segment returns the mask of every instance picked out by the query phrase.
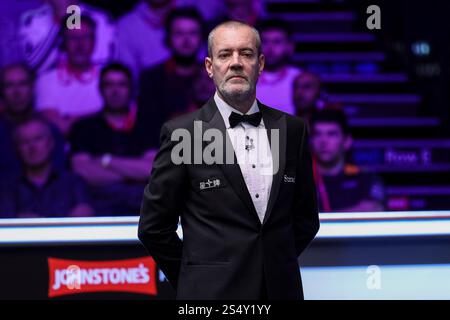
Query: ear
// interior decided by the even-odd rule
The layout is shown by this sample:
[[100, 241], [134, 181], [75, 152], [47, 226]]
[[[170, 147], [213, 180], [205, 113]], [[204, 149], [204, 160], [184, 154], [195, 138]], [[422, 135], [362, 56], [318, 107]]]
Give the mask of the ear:
[[206, 57], [205, 60], [205, 68], [207, 73], [210, 78], [214, 77], [213, 76], [212, 65], [212, 59], [210, 57]]
[[261, 74], [264, 68], [265, 64], [265, 56], [262, 54], [260, 54], [258, 59], [259, 69], [259, 75]]
[[344, 148], [346, 152], [350, 150], [350, 149], [353, 144], [353, 139], [351, 135], [349, 134], [348, 133], [345, 137], [344, 142]]

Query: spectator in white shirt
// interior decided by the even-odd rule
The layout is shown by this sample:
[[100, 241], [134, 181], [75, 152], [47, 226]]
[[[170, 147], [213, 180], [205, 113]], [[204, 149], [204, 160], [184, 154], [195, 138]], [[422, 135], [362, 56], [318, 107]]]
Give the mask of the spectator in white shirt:
[[292, 86], [293, 80], [302, 70], [290, 64], [290, 59], [295, 49], [291, 37], [289, 26], [280, 20], [266, 20], [258, 27], [261, 33], [262, 43], [262, 51], [266, 58], [266, 63], [265, 68], [260, 77], [257, 86], [257, 98], [263, 103], [271, 106], [287, 113], [295, 115], [295, 108], [292, 99]]
[[52, 122], [57, 125], [62, 132], [67, 135], [73, 123], [82, 117], [90, 115], [100, 110], [102, 106], [102, 100], [98, 89], [99, 67], [93, 63], [92, 57], [95, 41], [95, 22], [87, 16], [81, 16], [81, 29], [69, 29], [65, 28], [63, 34], [63, 43], [67, 58], [67, 62], [61, 62], [54, 68], [39, 76], [36, 85], [36, 107]]
[[152, 66], [161, 62], [168, 58], [170, 54], [169, 48], [165, 47], [164, 40], [165, 32], [164, 28], [165, 18], [174, 6], [174, 0], [148, 0], [139, 2], [132, 11], [122, 17], [118, 23], [118, 59], [130, 68], [135, 78], [134, 80], [137, 81], [140, 71], [145, 68]]
[[[204, 18], [208, 20], [214, 19], [224, 10], [225, 6], [223, 2], [219, 0], [198, 1], [196, 0], [144, 0], [138, 2], [134, 8], [120, 19], [117, 26], [118, 34], [118, 42], [117, 47], [118, 59], [129, 67], [133, 74], [136, 83], [142, 70], [156, 65], [168, 59], [171, 54], [170, 49], [167, 45], [164, 40], [166, 33], [165, 26], [166, 18], [173, 9], [181, 7], [196, 7]], [[203, 58], [205, 52], [200, 52], [199, 57]]]

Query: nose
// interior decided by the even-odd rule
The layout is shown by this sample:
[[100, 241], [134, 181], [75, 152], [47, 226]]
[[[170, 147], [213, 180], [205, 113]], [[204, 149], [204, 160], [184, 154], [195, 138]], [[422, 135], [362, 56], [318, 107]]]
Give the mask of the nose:
[[319, 146], [323, 148], [327, 146], [328, 145], [328, 141], [327, 139], [322, 137], [322, 138], [319, 139]]
[[235, 52], [232, 56], [230, 68], [235, 69], [239, 69], [243, 67], [240, 55], [239, 54]]

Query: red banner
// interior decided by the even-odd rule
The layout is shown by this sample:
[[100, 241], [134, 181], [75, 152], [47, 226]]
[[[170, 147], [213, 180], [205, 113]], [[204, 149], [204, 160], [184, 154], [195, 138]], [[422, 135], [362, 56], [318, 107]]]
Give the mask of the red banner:
[[49, 272], [49, 282], [48, 297], [55, 297], [70, 294], [74, 294], [90, 292], [129, 292], [150, 295], [157, 295], [156, 274], [156, 265], [154, 261], [151, 257], [142, 257], [133, 259], [105, 261], [85, 261], [67, 260], [52, 258], [48, 258]]

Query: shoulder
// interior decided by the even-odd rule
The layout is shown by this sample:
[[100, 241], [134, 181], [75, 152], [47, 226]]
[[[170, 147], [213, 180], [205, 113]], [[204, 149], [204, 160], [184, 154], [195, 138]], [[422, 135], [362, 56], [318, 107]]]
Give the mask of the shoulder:
[[143, 68], [142, 74], [141, 72], [142, 77], [153, 77], [156, 75], [158, 75], [164, 72], [165, 68], [165, 61], [144, 69]]
[[370, 184], [375, 184], [382, 183], [381, 177], [377, 174], [374, 172], [364, 168], [362, 168], [355, 164], [349, 163], [347, 163], [344, 167], [344, 175], [347, 177], [355, 178], [359, 180], [361, 183]]
[[138, 4], [134, 6], [131, 10], [120, 17], [117, 23], [119, 32], [121, 29], [126, 28], [130, 29], [137, 21], [137, 18], [139, 18], [139, 10], [141, 5], [139, 2]]
[[85, 131], [92, 131], [96, 129], [100, 126], [98, 125], [103, 123], [103, 119], [100, 113], [99, 113], [83, 118], [75, 122], [72, 131], [74, 132]]
[[51, 9], [49, 5], [44, 4], [44, 5], [24, 11], [20, 16], [19, 19], [19, 27], [22, 34], [26, 31], [32, 31], [33, 26], [34, 27], [40, 22], [44, 19], [51, 17]]
[[38, 76], [36, 80], [37, 84], [41, 84], [45, 86], [48, 86], [48, 82], [55, 82], [57, 78], [57, 70], [56, 68], [52, 68], [50, 69], [45, 71]]
[[8, 191], [11, 193], [15, 192], [15, 191], [19, 186], [23, 184], [23, 178], [22, 174], [15, 172], [16, 173], [12, 173], [1, 176], [0, 183], [0, 189], [3, 193]]
[[364, 175], [364, 174], [358, 166], [354, 164], [349, 163], [344, 166], [344, 175], [347, 176], [355, 176], [360, 175], [358, 176]]
[[296, 76], [301, 73], [302, 73], [302, 69], [292, 65], [291, 65], [287, 67], [287, 71], [289, 75]]
[[288, 130], [291, 129], [303, 131], [305, 127], [305, 122], [301, 117], [292, 115], [287, 113], [271, 107], [258, 102], [259, 105], [264, 112], [268, 112], [272, 117], [277, 118], [284, 117], [285, 119]]
[[289, 114], [285, 113], [287, 125], [299, 130], [303, 132], [305, 129], [306, 131], [306, 124], [303, 118]]
[[[164, 62], [158, 64], [144, 69], [140, 72], [139, 77], [139, 82], [141, 87], [143, 86], [147, 86], [151, 85], [151, 87], [155, 87], [155, 85], [161, 84], [164, 77]], [[144, 94], [148, 91], [144, 90], [143, 92]]]
[[172, 132], [177, 129], [184, 129], [189, 130], [189, 131], [193, 129], [194, 123], [197, 120], [199, 120], [199, 114], [201, 109], [190, 112], [177, 117], [165, 122], [162, 127], [164, 129], [170, 131], [168, 132]]
[[83, 125], [97, 125], [100, 123], [104, 123], [104, 120], [101, 112], [98, 112], [94, 114], [81, 119], [77, 122], [78, 124]]
[[84, 183], [83, 179], [80, 176], [73, 172], [66, 170], [60, 170], [62, 171], [58, 171], [58, 180], [60, 184], [65, 184], [63, 185], [71, 186], [71, 188], [76, 187], [83, 187]]
[[88, 15], [98, 24], [112, 24], [112, 20], [109, 14], [105, 11], [87, 4], [82, 4], [82, 10]]

